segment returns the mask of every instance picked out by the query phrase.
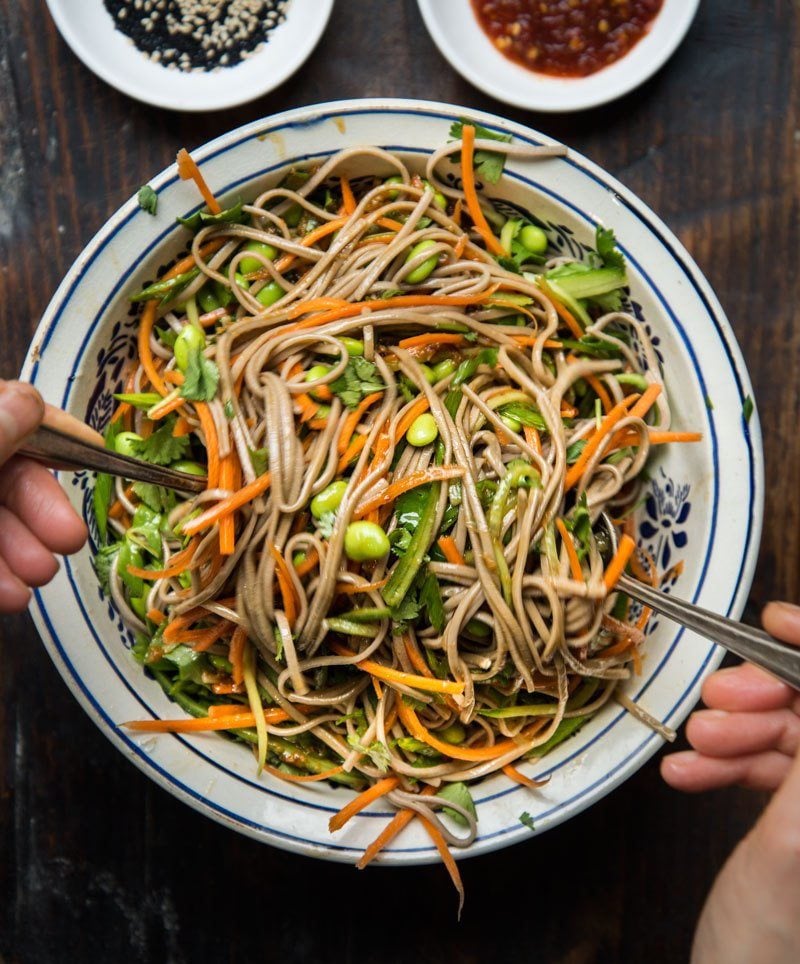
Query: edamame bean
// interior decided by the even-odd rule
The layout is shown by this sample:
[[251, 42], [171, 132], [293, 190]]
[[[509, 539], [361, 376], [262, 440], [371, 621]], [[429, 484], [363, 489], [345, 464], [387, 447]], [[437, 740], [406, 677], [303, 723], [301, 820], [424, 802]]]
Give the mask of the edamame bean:
[[481, 639], [488, 638], [491, 632], [490, 626], [478, 619], [470, 619], [465, 628], [466, 632], [475, 637]]
[[436, 190], [432, 184], [428, 180], [423, 180], [423, 184], [425, 188], [429, 188], [434, 191], [433, 204], [442, 211], [446, 211], [447, 205], [447, 201], [444, 195], [440, 191]]
[[349, 559], [357, 562], [380, 559], [388, 553], [390, 548], [389, 540], [384, 530], [375, 523], [364, 521], [358, 521], [350, 524], [345, 533], [344, 545], [345, 553]]
[[213, 291], [211, 286], [206, 285], [198, 292], [197, 301], [201, 311], [205, 314], [214, 311], [221, 306]]
[[138, 457], [139, 451], [139, 446], [143, 441], [143, 437], [133, 432], [125, 431], [118, 434], [114, 441], [114, 445], [115, 451], [119, 454], [132, 457]]
[[348, 337], [340, 337], [339, 339], [346, 349], [350, 356], [363, 356], [364, 352], [364, 346], [362, 341]]
[[[329, 373], [330, 367], [322, 364], [318, 364], [313, 366], [306, 372], [304, 380], [308, 382], [315, 381], [323, 377]], [[313, 389], [309, 391], [311, 397], [317, 400], [321, 400], [317, 393], [319, 389]], [[321, 389], [323, 386], [319, 386]]]
[[[255, 241], [251, 241], [244, 246], [244, 250], [262, 255], [265, 259], [270, 261], [274, 260], [278, 253], [276, 248], [271, 245], [261, 242]], [[259, 258], [253, 257], [245, 257], [240, 260], [239, 265], [239, 270], [245, 275], [259, 270], [264, 267], [263, 263]]]
[[338, 480], [329, 485], [315, 496], [311, 501], [310, 508], [312, 516], [317, 519], [321, 518], [323, 514], [330, 512], [335, 512], [338, 508], [343, 498], [347, 488], [347, 482], [343, 480]]
[[285, 293], [284, 289], [275, 281], [271, 281], [261, 289], [255, 296], [257, 301], [264, 307], [269, 307], [278, 301]]
[[521, 422], [512, 416], [502, 415], [500, 417], [504, 425], [512, 432], [519, 433], [522, 428]]
[[435, 418], [429, 413], [425, 413], [416, 418], [407, 431], [406, 436], [407, 441], [413, 446], [418, 447], [422, 447], [432, 443], [438, 436], [438, 427]]
[[[428, 278], [438, 265], [439, 258], [437, 254], [423, 261], [408, 274], [404, 280], [410, 284], [418, 284]], [[437, 243], [430, 239], [426, 239], [412, 247], [405, 259], [406, 263], [411, 261], [427, 250], [435, 246]]]
[[547, 249], [549, 242], [547, 235], [542, 229], [534, 225], [530, 224], [523, 227], [519, 234], [519, 239], [525, 248], [529, 251], [536, 254], [543, 254]]
[[196, 462], [187, 460], [182, 460], [172, 464], [170, 467], [178, 471], [197, 476], [204, 476], [208, 473], [206, 467]]
[[442, 729], [436, 731], [436, 735], [441, 739], [450, 744], [458, 744], [462, 743], [466, 736], [465, 728], [457, 721]]
[[181, 330], [176, 339], [174, 347], [174, 353], [177, 367], [181, 372], [185, 372], [192, 355], [205, 348], [206, 340], [204, 332], [193, 324], [186, 324]]
[[[399, 175], [395, 175], [385, 179], [384, 184], [403, 184], [403, 178]], [[399, 197], [400, 191], [398, 190], [395, 190], [387, 192], [386, 196], [389, 201], [395, 201]]]
[[451, 358], [447, 358], [433, 366], [433, 372], [435, 376], [435, 381], [439, 381], [454, 373], [457, 367], [456, 362]]

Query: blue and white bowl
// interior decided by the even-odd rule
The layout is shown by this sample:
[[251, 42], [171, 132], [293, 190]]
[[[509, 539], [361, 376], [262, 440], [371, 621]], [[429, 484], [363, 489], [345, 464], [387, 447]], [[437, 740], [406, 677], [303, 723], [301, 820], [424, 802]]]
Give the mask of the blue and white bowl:
[[[492, 195], [536, 214], [566, 253], [592, 241], [596, 222], [613, 227], [629, 265], [631, 307], [649, 328], [663, 364], [677, 428], [703, 431], [704, 442], [660, 450], [651, 470], [649, 496], [637, 514], [638, 535], [662, 568], [685, 564], [668, 589], [709, 609], [736, 617], [742, 612], [754, 569], [762, 517], [763, 459], [757, 413], [746, 422], [742, 406], [753, 391], [732, 331], [712, 290], [680, 243], [641, 201], [591, 162], [571, 151], [566, 157], [531, 162], [512, 158]], [[268, 775], [259, 778], [249, 750], [215, 734], [138, 736], [118, 727], [125, 720], [181, 715], [129, 654], [130, 639], [97, 584], [89, 547], [67, 561], [51, 585], [35, 592], [32, 614], [53, 661], [86, 712], [129, 759], [169, 792], [220, 822], [274, 846], [327, 859], [353, 863], [390, 817], [379, 803], [356, 817], [335, 837], [328, 833], [328, 818], [346, 802], [352, 791], [321, 784], [291, 786]], [[179, 181], [174, 165], [151, 180], [160, 200], [155, 219], [129, 199], [86, 247], [54, 296], [36, 334], [22, 373], [51, 401], [101, 429], [108, 419], [128, 361], [133, 357], [135, 321], [126, 297], [187, 245], [187, 234], [174, 221], [198, 207], [193, 185]], [[320, 160], [347, 146], [377, 145], [419, 160], [446, 141], [451, 122], [464, 116], [530, 144], [553, 143], [545, 136], [497, 117], [435, 103], [393, 100], [337, 102], [293, 111], [235, 130], [194, 152], [213, 191], [223, 198], [254, 196], [289, 166]], [[518, 817], [527, 810], [538, 834], [576, 815], [627, 779], [660, 748], [661, 739], [613, 703], [539, 765], [524, 768], [537, 777], [551, 775], [550, 783], [534, 794], [498, 775], [474, 787], [479, 833], [466, 856], [486, 852], [531, 836]], [[719, 649], [660, 618], [651, 622], [643, 673], [629, 682], [627, 692], [663, 723], [678, 727], [697, 700], [703, 679], [720, 663]], [[386, 864], [423, 863], [439, 859], [423, 829], [412, 824], [382, 855]], [[93, 532], [89, 474], [62, 474], [62, 482]]]

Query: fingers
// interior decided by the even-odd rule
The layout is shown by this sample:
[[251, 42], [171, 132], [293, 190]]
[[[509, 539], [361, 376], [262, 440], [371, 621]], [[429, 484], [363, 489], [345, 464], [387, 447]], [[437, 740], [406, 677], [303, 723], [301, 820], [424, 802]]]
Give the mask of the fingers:
[[4, 560], [0, 557], [0, 612], [6, 614], [22, 612], [26, 609], [31, 595], [30, 591], [23, 583], [10, 569]]
[[720, 670], [709, 677], [703, 685], [702, 698], [709, 708], [731, 711], [758, 712], [779, 709], [791, 705], [796, 695], [793, 689], [761, 669], [748, 664]]
[[762, 623], [767, 632], [788, 643], [800, 646], [800, 607], [784, 602], [771, 602], [766, 605], [762, 613]]
[[57, 481], [49, 471], [31, 460], [16, 457], [0, 469], [0, 505], [6, 506], [50, 552], [61, 554], [76, 552], [85, 542], [87, 535], [86, 527], [77, 515]]
[[27, 586], [41, 586], [50, 581], [58, 570], [58, 563], [50, 551], [27, 529], [23, 523], [6, 508], [0, 506], [0, 555], [14, 574]]
[[30, 384], [13, 381], [0, 381], [0, 464], [7, 461], [24, 439], [38, 426], [44, 414], [44, 404], [39, 394]]
[[671, 787], [687, 792], [697, 792], [726, 787], [738, 784], [752, 789], [774, 791], [783, 783], [792, 765], [792, 758], [776, 751], [770, 751], [729, 759], [714, 758], [694, 751], [686, 751], [667, 755], [661, 762], [662, 777]]
[[686, 728], [687, 737], [693, 748], [703, 755], [721, 758], [728, 758], [750, 755], [774, 750], [788, 756], [794, 756], [800, 747], [800, 718], [789, 708], [756, 713], [736, 712], [727, 713], [717, 710], [700, 711], [693, 714]]

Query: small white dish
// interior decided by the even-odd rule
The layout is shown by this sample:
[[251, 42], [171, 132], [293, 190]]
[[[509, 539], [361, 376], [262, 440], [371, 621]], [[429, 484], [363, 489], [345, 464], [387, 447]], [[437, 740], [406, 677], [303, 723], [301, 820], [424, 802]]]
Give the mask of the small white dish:
[[262, 48], [238, 64], [209, 71], [182, 71], [176, 68], [170, 69], [152, 60], [137, 48], [125, 34], [115, 28], [114, 21], [101, 0], [47, 0], [47, 5], [62, 37], [86, 66], [107, 83], [133, 98], [157, 107], [190, 112], [208, 111], [232, 107], [250, 101], [276, 88], [294, 73], [310, 55], [326, 27], [333, 5], [333, 0], [289, 0], [285, 13], [285, 20], [272, 30]]
[[[757, 413], [746, 423], [741, 409], [753, 390], [729, 324], [708, 283], [677, 239], [628, 189], [578, 153], [537, 162], [509, 156], [502, 180], [489, 191], [495, 202], [529, 210], [545, 223], [556, 248], [577, 257], [592, 243], [597, 222], [612, 227], [628, 263], [632, 309], [642, 321], [663, 364], [667, 389], [676, 401], [674, 428], [702, 430], [704, 438], [698, 445], [663, 446], [651, 468], [648, 498], [635, 516], [637, 536], [663, 571], [683, 561], [667, 589], [712, 611], [738, 617], [744, 607], [756, 562], [763, 506], [763, 458]], [[275, 846], [314, 857], [353, 863], [391, 818], [381, 801], [356, 816], [340, 834], [330, 834], [327, 819], [352, 797], [352, 791], [318, 783], [289, 785], [268, 774], [259, 778], [251, 751], [216, 734], [140, 735], [118, 726], [126, 720], [184, 715], [131, 657], [131, 638], [99, 587], [89, 547], [65, 561], [52, 583], [35, 591], [30, 612], [56, 666], [90, 717], [123, 754], [168, 792], [227, 826]], [[149, 180], [159, 199], [155, 218], [129, 198], [88, 244], [63, 281], [44, 314], [22, 372], [49, 400], [100, 429], [107, 424], [136, 348], [137, 317], [131, 316], [128, 296], [186, 247], [186, 231], [174, 222], [197, 208], [196, 189], [179, 178], [174, 164]], [[293, 166], [321, 160], [344, 148], [377, 145], [395, 151], [419, 170], [425, 157], [447, 140], [451, 123], [462, 116], [490, 128], [506, 130], [521, 145], [553, 144], [552, 140], [523, 126], [462, 107], [418, 101], [374, 99], [333, 103], [297, 109], [247, 125], [193, 151], [212, 190], [223, 200], [254, 197]], [[662, 738], [612, 703], [538, 765], [523, 764], [529, 775], [553, 777], [536, 795], [499, 773], [473, 788], [478, 815], [478, 839], [458, 857], [479, 854], [531, 838], [533, 832], [518, 819], [527, 810], [538, 834], [575, 816], [626, 780], [662, 746]], [[703, 679], [720, 663], [722, 650], [662, 618], [651, 619], [642, 675], [628, 681], [626, 692], [666, 725], [678, 727], [698, 700]], [[411, 825], [381, 854], [381, 864], [432, 863], [440, 858], [419, 822]], [[62, 484], [96, 539], [91, 473], [61, 473]]]
[[442, 54], [464, 78], [486, 93], [507, 104], [526, 109], [555, 113], [577, 111], [597, 106], [621, 97], [646, 81], [669, 59], [685, 36], [699, 6], [699, 0], [666, 0], [646, 35], [622, 59], [587, 77], [557, 77], [528, 70], [502, 55], [480, 26], [470, 0], [418, 0], [418, 5], [427, 29]]

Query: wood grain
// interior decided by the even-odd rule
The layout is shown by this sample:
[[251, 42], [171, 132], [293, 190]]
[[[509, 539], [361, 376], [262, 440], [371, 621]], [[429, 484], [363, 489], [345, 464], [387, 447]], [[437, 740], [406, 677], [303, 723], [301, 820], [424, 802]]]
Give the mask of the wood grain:
[[[462, 925], [455, 923], [455, 899], [442, 868], [357, 871], [282, 854], [224, 830], [154, 787], [104, 740], [62, 684], [27, 617], [5, 618], [0, 629], [0, 940], [1, 963], [82, 962], [296, 961], [473, 962], [524, 956], [558, 964], [685, 960], [703, 897], [726, 855], [755, 819], [763, 800], [742, 790], [683, 798], [662, 785], [654, 762], [589, 812], [539, 839], [462, 865], [468, 898]], [[677, 232], [715, 288], [745, 353], [766, 431], [767, 493], [763, 545], [749, 609], [752, 618], [769, 597], [800, 598], [800, 448], [796, 437], [800, 416], [798, 284], [800, 154], [798, 8], [792, 1], [705, 0], [687, 39], [670, 63], [646, 85], [615, 104], [577, 116], [536, 115], [498, 105], [452, 72], [428, 38], [412, 0], [377, 5], [369, 0], [339, 0], [322, 42], [308, 64], [273, 94], [234, 111], [184, 116], [141, 106], [108, 87], [86, 70], [59, 38], [42, 0], [0, 0], [0, 331], [4, 340], [0, 376], [17, 373], [33, 329], [61, 278], [86, 242], [116, 208], [186, 145], [190, 148], [244, 122], [301, 104], [371, 95], [431, 98], [496, 111], [562, 139], [622, 179]]]

